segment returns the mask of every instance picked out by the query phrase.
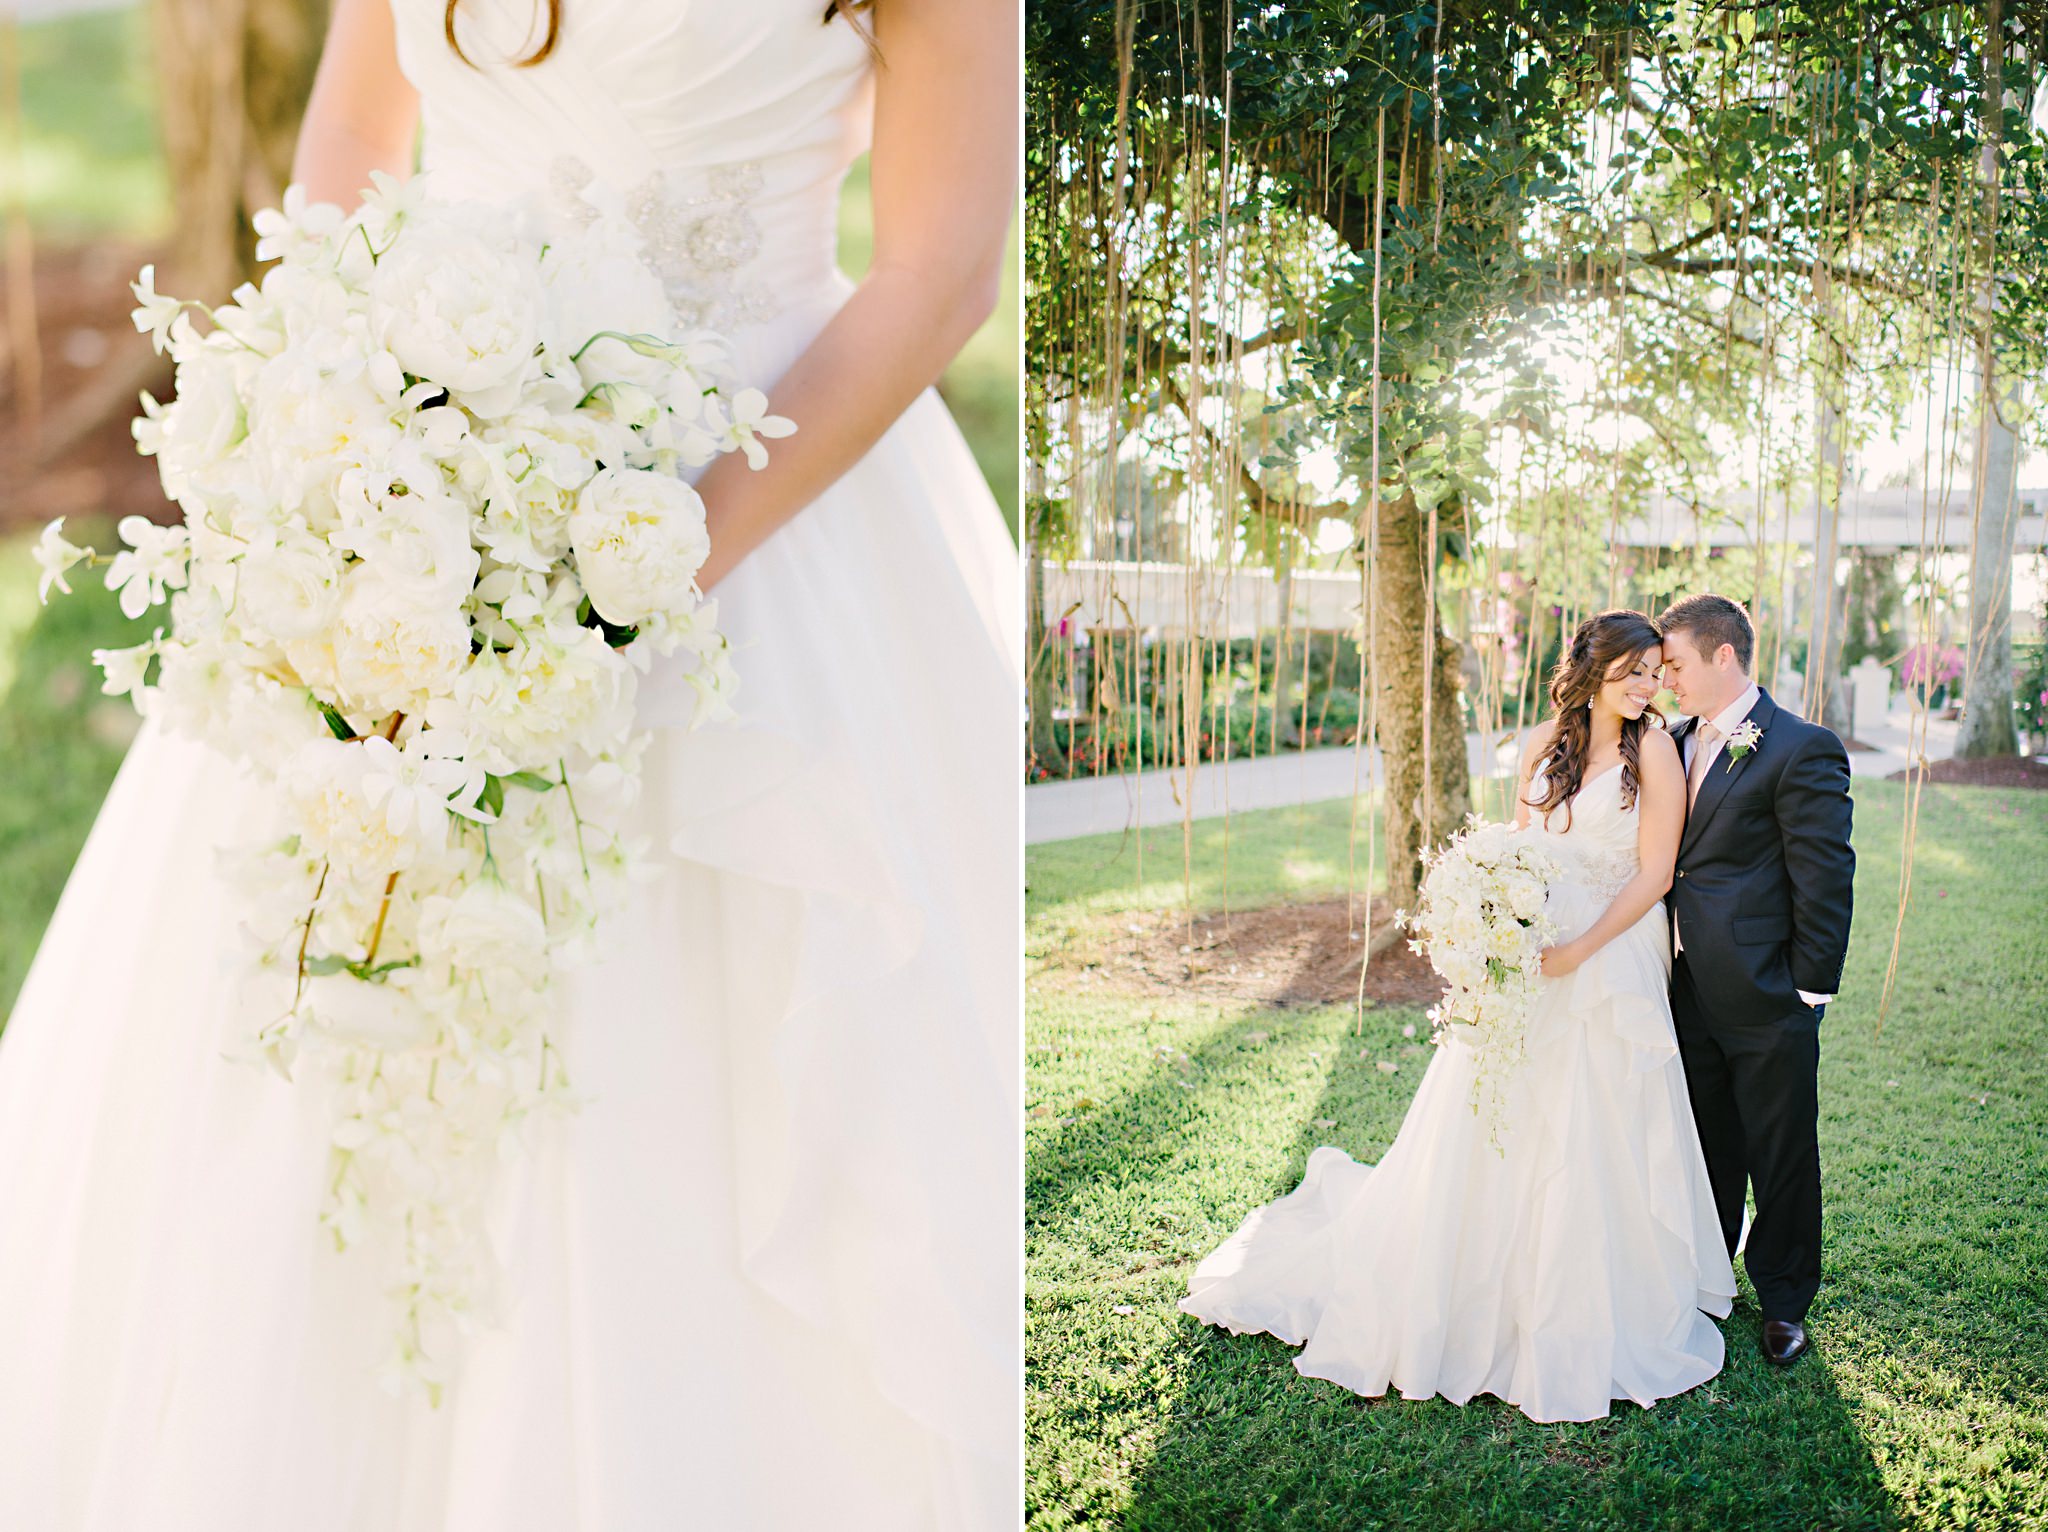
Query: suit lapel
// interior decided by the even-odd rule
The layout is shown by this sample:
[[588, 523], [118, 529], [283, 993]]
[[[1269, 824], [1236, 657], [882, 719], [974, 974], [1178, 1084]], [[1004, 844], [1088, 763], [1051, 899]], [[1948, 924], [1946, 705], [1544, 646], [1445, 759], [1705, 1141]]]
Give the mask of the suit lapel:
[[1778, 711], [1767, 692], [1759, 688], [1759, 699], [1746, 716], [1746, 721], [1756, 724], [1761, 736], [1755, 748], [1739, 758], [1730, 758], [1724, 741], [1721, 757], [1711, 765], [1689, 812], [1678, 851], [1681, 855], [1697, 841], [1705, 826], [1732, 786], [1736, 777], [1747, 768], [1768, 745], [1768, 730]]

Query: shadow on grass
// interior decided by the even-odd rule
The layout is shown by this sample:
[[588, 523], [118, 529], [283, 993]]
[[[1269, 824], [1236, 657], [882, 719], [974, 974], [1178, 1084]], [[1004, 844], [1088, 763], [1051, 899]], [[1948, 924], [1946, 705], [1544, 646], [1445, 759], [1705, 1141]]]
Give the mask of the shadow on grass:
[[1874, 1462], [1821, 1352], [1780, 1373], [1754, 1353], [1755, 1314], [1739, 1310], [1723, 1327], [1730, 1339], [1730, 1365], [1708, 1385], [1646, 1411], [1624, 1401], [1607, 1420], [1577, 1425], [1538, 1425], [1490, 1396], [1459, 1407], [1442, 1400], [1367, 1399], [1293, 1373], [1292, 1349], [1267, 1336], [1232, 1337], [1183, 1315], [1178, 1335], [1183, 1386], [1156, 1450], [1135, 1480], [1123, 1526], [1132, 1532], [1231, 1527], [1367, 1532], [1374, 1528], [1486, 1529], [1520, 1528], [1797, 1529], [1883, 1529], [1899, 1525]]
[[1027, 1231], [1060, 1227], [1075, 1201], [1106, 1180], [1122, 1183], [1144, 1178], [1148, 1170], [1163, 1171], [1204, 1126], [1199, 1096], [1266, 1077], [1272, 1060], [1261, 1048], [1245, 1046], [1247, 1029], [1260, 1027], [1269, 1012], [1231, 1008], [1206, 1029], [1187, 1053], [1187, 1063], [1156, 1057], [1137, 1089], [1107, 1100], [1067, 1120], [1032, 1147], [1026, 1177]]
[[[1173, 1310], [1192, 1265], [1182, 1260], [1126, 1263], [1121, 1296], [1144, 1299], [1135, 1352], [1111, 1366], [1141, 1373], [1157, 1405], [1116, 1525], [1153, 1532], [1230, 1528], [1364, 1532], [1376, 1528], [1678, 1528], [1887, 1529], [1901, 1524], [1823, 1348], [1787, 1371], [1770, 1367], [1756, 1350], [1759, 1316], [1747, 1302], [1724, 1324], [1730, 1362], [1708, 1385], [1647, 1411], [1623, 1401], [1605, 1421], [1543, 1426], [1485, 1395], [1462, 1408], [1441, 1400], [1369, 1400], [1293, 1371], [1294, 1349], [1264, 1334], [1235, 1337]], [[1181, 1090], [1169, 1066], [1153, 1071], [1140, 1089], [1050, 1145], [1031, 1195], [1035, 1218], [1054, 1218], [1100, 1174], [1113, 1172], [1134, 1202], [1147, 1200], [1133, 1183], [1173, 1176], [1176, 1156], [1193, 1152], [1205, 1095], [1277, 1066], [1267, 1052], [1242, 1048], [1243, 1029], [1263, 1019], [1238, 1012], [1209, 1029], [1191, 1055], [1202, 1073], [1199, 1090]], [[1413, 1093], [1385, 1090], [1367, 1049], [1346, 1050], [1264, 1194], [1291, 1190], [1314, 1146], [1334, 1141], [1364, 1160], [1381, 1156]], [[1043, 1294], [1045, 1331], [1083, 1324], [1098, 1296], [1079, 1286]]]

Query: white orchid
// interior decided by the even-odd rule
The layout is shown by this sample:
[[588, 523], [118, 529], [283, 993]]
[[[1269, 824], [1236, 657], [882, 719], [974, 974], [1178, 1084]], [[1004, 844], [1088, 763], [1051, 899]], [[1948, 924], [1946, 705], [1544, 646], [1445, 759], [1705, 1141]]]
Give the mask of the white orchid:
[[185, 584], [189, 535], [183, 526], [159, 527], [140, 515], [128, 515], [117, 523], [117, 532], [130, 547], [112, 557], [105, 579], [107, 589], [118, 592], [120, 610], [131, 619], [139, 618], [150, 606], [164, 602], [167, 592]]
[[65, 518], [59, 516], [45, 527], [32, 552], [40, 573], [38, 588], [39, 603], [47, 604], [52, 588], [67, 595], [72, 591], [65, 574], [76, 564], [92, 556], [91, 550], [74, 545], [61, 536]]
[[1744, 720], [1729, 736], [1724, 748], [1728, 760], [1723, 770], [1732, 770], [1733, 765], [1755, 749], [1762, 739], [1762, 730], [1753, 720]]
[[251, 220], [258, 239], [255, 254], [258, 261], [303, 259], [322, 250], [330, 236], [343, 224], [345, 213], [338, 206], [326, 203], [310, 203], [304, 186], [295, 183], [285, 190], [281, 209], [260, 209]]
[[169, 341], [172, 324], [182, 315], [183, 301], [155, 292], [155, 265], [149, 264], [142, 268], [136, 280], [130, 286], [138, 304], [131, 317], [137, 331], [150, 336], [154, 350], [159, 354], [163, 353]]
[[451, 811], [474, 817], [473, 802], [483, 784], [482, 775], [462, 759], [463, 742], [430, 728], [417, 733], [402, 749], [386, 738], [372, 735], [361, 743], [367, 760], [362, 783], [368, 802], [383, 809], [387, 828], [394, 836], [407, 836], [436, 849], [445, 844]]
[[140, 700], [144, 692], [148, 666], [159, 650], [158, 640], [153, 640], [127, 648], [93, 650], [92, 659], [105, 675], [101, 690], [108, 696], [130, 695]]
[[732, 401], [729, 414], [714, 413], [714, 421], [723, 415], [721, 437], [727, 447], [742, 450], [750, 466], [758, 470], [766, 465], [768, 455], [759, 438], [780, 438], [792, 434], [796, 428], [794, 421], [767, 412], [767, 396], [758, 389], [749, 387], [741, 390]]

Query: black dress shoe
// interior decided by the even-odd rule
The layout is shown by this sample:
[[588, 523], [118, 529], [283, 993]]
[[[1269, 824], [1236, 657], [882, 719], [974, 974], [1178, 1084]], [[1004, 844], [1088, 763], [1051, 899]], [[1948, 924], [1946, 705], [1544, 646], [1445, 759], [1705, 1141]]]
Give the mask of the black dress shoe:
[[1767, 1359], [1776, 1365], [1788, 1365], [1809, 1349], [1810, 1341], [1803, 1323], [1794, 1321], [1766, 1320], [1763, 1325], [1762, 1348]]

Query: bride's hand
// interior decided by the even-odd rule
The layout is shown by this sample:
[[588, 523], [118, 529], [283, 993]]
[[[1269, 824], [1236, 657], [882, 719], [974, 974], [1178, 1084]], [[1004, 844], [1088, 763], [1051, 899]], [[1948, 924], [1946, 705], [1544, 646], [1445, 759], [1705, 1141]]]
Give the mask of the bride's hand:
[[1540, 971], [1544, 977], [1561, 978], [1574, 972], [1584, 962], [1584, 957], [1575, 943], [1567, 942], [1562, 944], [1545, 948], [1540, 955]]

